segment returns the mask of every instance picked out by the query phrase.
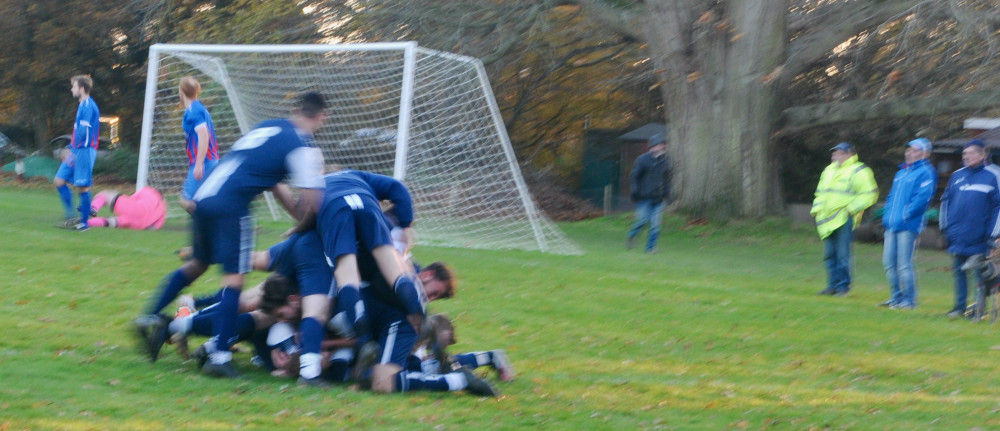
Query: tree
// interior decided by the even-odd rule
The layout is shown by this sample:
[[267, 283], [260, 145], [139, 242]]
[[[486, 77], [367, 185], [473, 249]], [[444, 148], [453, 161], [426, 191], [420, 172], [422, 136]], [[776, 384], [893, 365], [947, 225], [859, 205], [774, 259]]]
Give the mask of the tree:
[[[647, 70], [656, 76], [648, 86], [658, 90], [664, 103], [663, 117], [670, 123], [678, 208], [693, 215], [716, 218], [755, 217], [784, 212], [776, 141], [818, 127], [864, 121], [911, 118], [985, 109], [996, 94], [990, 85], [999, 71], [989, 60], [996, 57], [996, 0], [681, 0], [661, 1], [611, 0], [547, 0], [444, 2], [380, 2], [359, 0], [343, 7], [327, 6], [332, 21], [343, 22], [339, 37], [382, 40], [415, 39], [440, 49], [458, 51], [485, 59], [490, 68], [504, 114], [522, 160], [534, 152], [526, 142], [553, 143], [558, 136], [532, 136], [545, 122], [524, 122], [531, 126], [520, 130], [521, 121], [550, 110], [549, 124], [561, 124], [567, 113], [556, 102], [567, 88], [558, 85], [565, 77], [582, 75], [564, 67], [545, 68], [576, 48], [622, 45], [624, 53], [641, 45], [649, 59]], [[599, 30], [573, 33], [551, 24], [554, 11], [577, 7], [578, 27]], [[642, 61], [628, 55], [606, 56], [593, 71]], [[541, 80], [524, 82], [512, 77], [525, 70], [539, 73]], [[621, 68], [622, 76], [642, 79], [643, 73]]]
[[[579, 0], [586, 10], [613, 29], [645, 41], [659, 77], [674, 144], [669, 150], [673, 158], [679, 207], [694, 214], [718, 218], [764, 216], [782, 210], [774, 141], [783, 133], [804, 128], [855, 121], [911, 117], [987, 108], [996, 92], [971, 93], [973, 86], [967, 79], [956, 79], [953, 86], [925, 79], [954, 79], [957, 67], [980, 62], [979, 74], [996, 68], [984, 65], [995, 53], [996, 5], [989, 1], [876, 0], [829, 1], [809, 0], [675, 0], [667, 2], [616, 2], [597, 0]], [[828, 89], [799, 97], [817, 102], [809, 106], [792, 106], [796, 89]], [[976, 54], [957, 61], [959, 50], [946, 48], [949, 43], [973, 48]], [[962, 94], [939, 95], [950, 88], [962, 89]], [[912, 64], [905, 57], [922, 58], [926, 64]], [[903, 74], [911, 85], [899, 82]]]
[[47, 150], [46, 143], [55, 136], [69, 133], [76, 106], [69, 91], [69, 77], [78, 74], [90, 74], [95, 82], [93, 95], [104, 115], [115, 115], [121, 117], [121, 137], [126, 146], [137, 146], [142, 113], [148, 46], [158, 42], [217, 43], [288, 43], [317, 42], [321, 37], [313, 16], [305, 12], [310, 3], [296, 0], [260, 2], [247, 0], [131, 0], [116, 7], [80, 0], [11, 0], [0, 3], [0, 31], [7, 36], [4, 50], [0, 50], [0, 88], [4, 105], [0, 112], [0, 121], [30, 124], [35, 136], [35, 147]]
[[415, 40], [425, 47], [477, 57], [484, 62], [516, 154], [523, 165], [534, 170], [554, 171], [565, 183], [579, 177], [583, 137], [586, 128], [620, 128], [663, 118], [659, 108], [659, 96], [648, 91], [652, 70], [643, 63], [647, 56], [635, 40], [625, 35], [605, 32], [601, 24], [589, 18], [579, 6], [555, 1], [530, 1], [498, 2], [494, 0], [473, 0], [462, 2], [439, 0], [412, 2], [361, 0], [344, 4], [329, 1], [319, 11], [323, 21], [338, 24], [329, 28], [329, 37], [345, 42]]
[[0, 33], [7, 35], [4, 50], [0, 50], [0, 69], [5, 72], [0, 87], [3, 92], [14, 96], [4, 99], [16, 101], [17, 109], [10, 110], [12, 119], [29, 123], [34, 131], [36, 145], [41, 146], [56, 135], [70, 132], [76, 107], [69, 89], [69, 77], [78, 74], [91, 74], [95, 81], [94, 96], [106, 113], [114, 105], [103, 103], [113, 99], [116, 86], [110, 78], [114, 76], [116, 67], [127, 69], [128, 65], [122, 62], [121, 52], [116, 50], [116, 40], [123, 35], [119, 11], [96, 3], [74, 0], [63, 1], [47, 0], [9, 0], [0, 5]]

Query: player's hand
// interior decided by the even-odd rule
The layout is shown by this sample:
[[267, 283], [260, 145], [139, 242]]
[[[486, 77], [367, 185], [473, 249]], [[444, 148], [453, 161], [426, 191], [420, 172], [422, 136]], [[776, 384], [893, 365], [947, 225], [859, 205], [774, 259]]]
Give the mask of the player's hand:
[[195, 166], [194, 167], [193, 175], [196, 180], [201, 181], [204, 175], [204, 166], [203, 162], [196, 162]]
[[297, 227], [292, 227], [280, 234], [281, 239], [286, 239], [297, 232]]

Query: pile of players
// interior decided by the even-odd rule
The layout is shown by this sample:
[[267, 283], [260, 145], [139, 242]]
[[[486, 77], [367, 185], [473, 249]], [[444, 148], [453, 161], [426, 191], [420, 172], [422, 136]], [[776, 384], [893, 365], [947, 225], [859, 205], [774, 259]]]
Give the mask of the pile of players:
[[[504, 381], [514, 377], [511, 366], [502, 349], [447, 357], [444, 348], [454, 342], [453, 329], [444, 316], [427, 317], [427, 302], [454, 295], [454, 282], [448, 266], [437, 262], [420, 269], [407, 259], [414, 240], [412, 198], [404, 184], [388, 176], [353, 170], [340, 170], [326, 174], [322, 154], [312, 143], [314, 134], [325, 121], [326, 102], [320, 93], [302, 93], [290, 118], [263, 121], [234, 144], [228, 154], [194, 188], [186, 207], [191, 214], [192, 254], [182, 266], [164, 277], [149, 305], [134, 323], [148, 358], [155, 362], [164, 343], [173, 341], [185, 352], [188, 334], [202, 334], [212, 337], [193, 353], [204, 375], [231, 379], [241, 375], [233, 363], [233, 345], [242, 340], [252, 341], [258, 348], [257, 361], [276, 375], [295, 376], [301, 385], [318, 386], [355, 381], [378, 392], [403, 392], [413, 390], [464, 390], [474, 394], [496, 396], [495, 388], [471, 371], [478, 366], [492, 366]], [[254, 252], [254, 224], [249, 208], [252, 199], [269, 190], [298, 223], [285, 234], [287, 239], [261, 252]], [[211, 297], [181, 300], [181, 312], [171, 320], [162, 313], [187, 287], [216, 263], [223, 266], [222, 288]], [[244, 275], [252, 269], [274, 272], [262, 285], [243, 291]], [[381, 201], [392, 202], [391, 215], [383, 214]], [[285, 179], [300, 192], [295, 198]]]

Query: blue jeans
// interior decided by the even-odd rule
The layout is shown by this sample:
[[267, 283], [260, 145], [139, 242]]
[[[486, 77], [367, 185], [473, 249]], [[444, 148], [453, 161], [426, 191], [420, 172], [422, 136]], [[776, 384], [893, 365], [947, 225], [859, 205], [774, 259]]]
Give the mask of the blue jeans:
[[627, 239], [631, 240], [637, 236], [639, 232], [645, 225], [649, 224], [649, 233], [646, 248], [647, 251], [654, 250], [660, 231], [661, 215], [664, 204], [662, 200], [652, 201], [654, 200], [640, 200], [635, 204], [636, 214], [636, 219], [628, 233]]
[[884, 240], [883, 264], [890, 289], [890, 302], [899, 305], [916, 306], [916, 277], [913, 265], [917, 234], [912, 231], [902, 230], [904, 231], [886, 231]]
[[841, 293], [845, 293], [850, 290], [851, 276], [851, 245], [853, 238], [853, 220], [849, 218], [847, 223], [833, 231], [824, 241], [824, 261], [828, 276], [828, 282], [826, 290]]
[[[954, 278], [954, 285], [955, 301], [953, 310], [965, 311], [967, 305], [968, 283], [966, 271], [960, 269], [970, 256], [953, 255], [952, 266], [952, 270]], [[980, 270], [973, 270], [973, 275], [977, 285], [982, 282], [982, 275]]]

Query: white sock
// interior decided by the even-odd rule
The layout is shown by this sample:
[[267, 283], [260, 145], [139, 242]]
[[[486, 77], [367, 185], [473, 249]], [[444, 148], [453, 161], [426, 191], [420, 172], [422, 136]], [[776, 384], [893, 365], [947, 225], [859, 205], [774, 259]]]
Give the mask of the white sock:
[[183, 317], [172, 320], [168, 325], [168, 333], [173, 334], [181, 333], [185, 335], [188, 334], [192, 327], [193, 315], [189, 315]]
[[474, 356], [475, 355], [477, 367], [485, 366], [492, 363], [492, 356], [491, 352], [487, 351], [480, 352], [473, 352]]
[[448, 384], [450, 391], [456, 391], [465, 389], [468, 385], [468, 382], [464, 374], [459, 372], [452, 372], [444, 375], [445, 380]]
[[320, 353], [307, 353], [300, 356], [300, 369], [299, 374], [301, 378], [308, 379], [312, 379], [318, 377], [322, 371], [320, 362], [322, 357]]
[[212, 364], [221, 365], [232, 361], [232, 351], [217, 351], [213, 352], [209, 355], [209, 359]]

